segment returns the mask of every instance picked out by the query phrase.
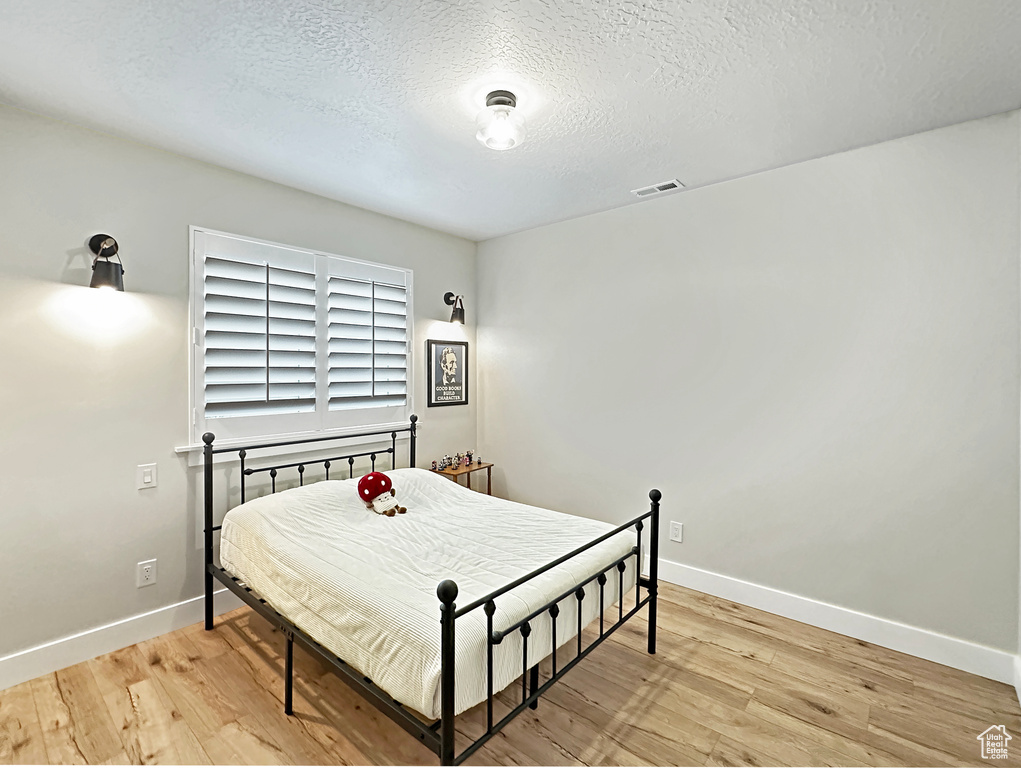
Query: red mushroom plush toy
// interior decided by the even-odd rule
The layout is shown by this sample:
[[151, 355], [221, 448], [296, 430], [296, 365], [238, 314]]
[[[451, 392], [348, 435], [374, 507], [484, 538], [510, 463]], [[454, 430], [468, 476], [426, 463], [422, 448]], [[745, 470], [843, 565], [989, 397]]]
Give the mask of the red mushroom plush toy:
[[406, 508], [399, 506], [390, 478], [382, 472], [371, 472], [361, 478], [358, 484], [358, 494], [367, 507], [379, 514], [390, 516], [397, 514], [402, 514], [406, 512]]

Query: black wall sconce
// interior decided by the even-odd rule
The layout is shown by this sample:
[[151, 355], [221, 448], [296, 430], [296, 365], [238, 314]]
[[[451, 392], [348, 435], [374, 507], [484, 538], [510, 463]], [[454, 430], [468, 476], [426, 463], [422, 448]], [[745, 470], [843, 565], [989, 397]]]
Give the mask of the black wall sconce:
[[[118, 254], [119, 246], [114, 238], [105, 234], [96, 234], [89, 241], [89, 248], [96, 256], [92, 266], [93, 276], [89, 286], [95, 288], [109, 288], [119, 291], [124, 291], [123, 278], [124, 269]], [[114, 262], [109, 260], [116, 256], [118, 261]]]
[[450, 322], [464, 325], [465, 314], [463, 304], [463, 295], [456, 295], [452, 292], [447, 292], [444, 296], [444, 303], [453, 307]]

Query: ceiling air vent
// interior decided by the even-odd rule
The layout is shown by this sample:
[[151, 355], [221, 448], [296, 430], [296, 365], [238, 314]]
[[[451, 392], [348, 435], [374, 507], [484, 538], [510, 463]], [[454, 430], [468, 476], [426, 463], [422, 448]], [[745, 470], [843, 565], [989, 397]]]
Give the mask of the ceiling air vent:
[[677, 178], [662, 182], [646, 187], [632, 190], [632, 194], [640, 198], [644, 198], [667, 193], [685, 188], [684, 186]]

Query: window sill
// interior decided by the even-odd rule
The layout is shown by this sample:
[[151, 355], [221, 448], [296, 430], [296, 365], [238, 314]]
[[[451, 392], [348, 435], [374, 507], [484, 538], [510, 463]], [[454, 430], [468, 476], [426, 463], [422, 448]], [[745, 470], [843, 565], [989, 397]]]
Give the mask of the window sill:
[[[384, 432], [408, 428], [408, 421], [331, 431], [327, 433], [307, 432], [214, 441], [214, 449], [238, 449], [267, 442], [323, 438], [318, 442], [259, 449], [251, 453], [252, 458], [259, 459], [310, 453], [319, 455], [333, 446], [338, 452], [367, 446], [379, 446], [385, 450], [392, 444], [389, 435], [369, 436], [353, 438], [348, 436], [371, 430]], [[174, 447], [175, 453], [186, 457], [190, 468], [204, 465], [203, 443]], [[411, 438], [408, 432], [398, 432], [397, 437], [398, 448], [397, 466], [406, 465], [408, 460], [407, 451], [401, 451], [401, 446]], [[214, 454], [214, 464], [219, 464], [238, 461], [237, 450]], [[344, 441], [343, 446], [334, 446], [333, 441]], [[421, 426], [421, 419], [416, 423]]]

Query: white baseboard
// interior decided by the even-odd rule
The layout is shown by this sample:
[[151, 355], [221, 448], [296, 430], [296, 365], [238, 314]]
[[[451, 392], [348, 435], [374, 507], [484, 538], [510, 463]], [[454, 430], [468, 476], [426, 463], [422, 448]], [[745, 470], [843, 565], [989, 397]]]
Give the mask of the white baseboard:
[[[56, 640], [0, 658], [0, 691], [20, 683], [178, 629], [204, 620], [204, 597], [200, 596]], [[224, 588], [216, 592], [216, 611], [219, 616], [244, 604]]]
[[659, 576], [669, 582], [756, 608], [788, 618], [1005, 683], [1013, 684], [1021, 698], [1021, 659], [1015, 654], [935, 632], [867, 614], [693, 567], [661, 559]]
[[1020, 705], [1021, 703], [1021, 656], [1014, 656], [1013, 677], [1013, 685]]

